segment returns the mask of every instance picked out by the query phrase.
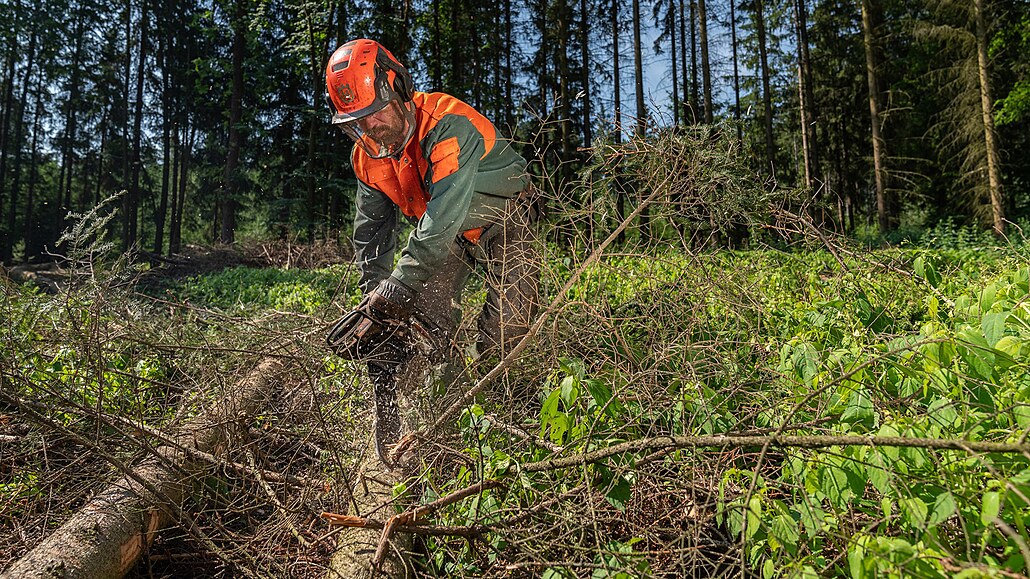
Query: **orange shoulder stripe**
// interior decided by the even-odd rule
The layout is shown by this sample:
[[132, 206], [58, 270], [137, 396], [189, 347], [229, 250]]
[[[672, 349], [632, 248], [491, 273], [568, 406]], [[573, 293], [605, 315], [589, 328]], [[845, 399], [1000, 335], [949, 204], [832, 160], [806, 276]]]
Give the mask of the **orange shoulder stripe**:
[[484, 141], [484, 149], [483, 158], [491, 151], [496, 141], [496, 129], [490, 121], [472, 107], [459, 99], [444, 93], [415, 93], [414, 99], [417, 107], [432, 118], [432, 122], [421, 123], [418, 138], [420, 142], [436, 124], [445, 116], [449, 114], [456, 114], [466, 117], [483, 137]]

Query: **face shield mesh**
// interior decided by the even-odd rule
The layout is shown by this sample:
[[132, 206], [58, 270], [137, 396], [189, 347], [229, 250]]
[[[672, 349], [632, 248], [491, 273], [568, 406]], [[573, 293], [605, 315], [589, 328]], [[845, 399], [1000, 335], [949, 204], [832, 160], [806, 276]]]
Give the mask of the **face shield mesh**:
[[410, 101], [402, 103], [395, 93], [394, 98], [390, 98], [378, 109], [358, 118], [345, 119], [340, 115], [334, 115], [333, 124], [340, 127], [342, 131], [363, 148], [370, 158], [378, 159], [393, 156], [399, 156], [415, 131], [414, 105]]

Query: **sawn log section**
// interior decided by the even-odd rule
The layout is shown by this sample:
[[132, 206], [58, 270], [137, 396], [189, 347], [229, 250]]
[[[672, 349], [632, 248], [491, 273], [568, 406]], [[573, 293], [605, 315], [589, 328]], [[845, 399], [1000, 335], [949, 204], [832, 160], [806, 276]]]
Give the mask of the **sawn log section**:
[[132, 474], [126, 474], [93, 498], [68, 521], [8, 569], [0, 579], [68, 578], [101, 579], [122, 577], [132, 568], [145, 548], [151, 544], [157, 531], [172, 522], [172, 514], [178, 512], [191, 478], [201, 470], [201, 463], [191, 460], [181, 447], [217, 454], [224, 449], [235, 428], [244, 428], [266, 405], [271, 390], [283, 365], [277, 360], [265, 359], [245, 378], [219, 397], [219, 401], [206, 412], [184, 425], [175, 436], [178, 447], [171, 445], [158, 447], [152, 455], [131, 468]]

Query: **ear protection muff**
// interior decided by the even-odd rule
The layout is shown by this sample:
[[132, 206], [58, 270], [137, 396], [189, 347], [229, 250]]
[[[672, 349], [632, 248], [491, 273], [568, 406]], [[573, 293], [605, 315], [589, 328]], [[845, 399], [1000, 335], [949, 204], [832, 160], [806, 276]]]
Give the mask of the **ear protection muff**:
[[376, 60], [377, 64], [394, 73], [395, 77], [393, 88], [405, 103], [413, 98], [414, 86], [411, 76], [405, 68], [401, 66], [386, 54], [380, 50]]

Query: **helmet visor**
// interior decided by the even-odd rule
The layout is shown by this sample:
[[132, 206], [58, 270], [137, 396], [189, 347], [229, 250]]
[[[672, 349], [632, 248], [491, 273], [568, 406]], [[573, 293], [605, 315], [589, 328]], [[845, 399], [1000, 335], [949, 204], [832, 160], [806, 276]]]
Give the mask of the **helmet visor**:
[[415, 126], [414, 117], [414, 108], [411, 102], [401, 103], [398, 98], [391, 98], [376, 110], [358, 118], [345, 119], [343, 115], [334, 115], [333, 124], [339, 127], [353, 140], [362, 147], [369, 156], [376, 159], [399, 155], [413, 134]]

